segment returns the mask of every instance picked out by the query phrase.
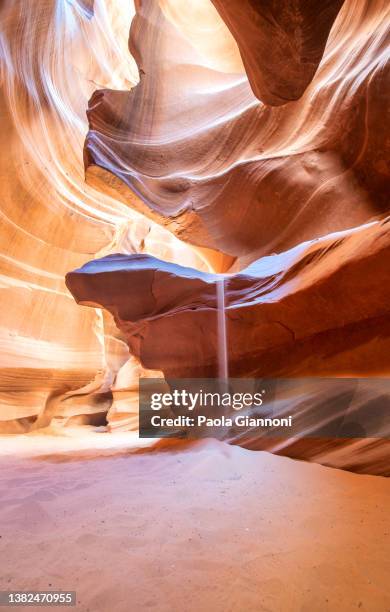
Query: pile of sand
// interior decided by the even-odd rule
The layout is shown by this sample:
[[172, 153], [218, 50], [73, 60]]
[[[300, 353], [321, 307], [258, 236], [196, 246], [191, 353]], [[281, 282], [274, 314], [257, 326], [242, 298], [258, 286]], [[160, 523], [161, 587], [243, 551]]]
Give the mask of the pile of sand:
[[102, 455], [66, 454], [2, 458], [1, 481], [2, 500], [0, 509], [2, 564], [1, 589], [60, 589], [77, 591], [77, 611], [135, 612], [149, 610], [173, 612], [227, 611], [248, 612], [304, 612], [364, 610], [383, 612], [390, 610], [390, 598], [388, 590], [389, 560], [388, 534], [389, 482], [381, 477], [358, 475], [260, 452], [252, 452], [213, 441], [206, 440], [172, 450], [131, 453], [106, 451]]

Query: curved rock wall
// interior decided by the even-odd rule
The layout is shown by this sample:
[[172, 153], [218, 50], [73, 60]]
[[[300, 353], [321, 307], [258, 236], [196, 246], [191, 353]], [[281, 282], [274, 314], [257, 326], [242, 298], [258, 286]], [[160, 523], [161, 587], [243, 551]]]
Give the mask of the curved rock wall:
[[[88, 114], [90, 126], [85, 149], [88, 182], [118, 196], [123, 201], [166, 226], [186, 242], [220, 250], [239, 260], [240, 267], [262, 255], [281, 251], [330, 232], [354, 227], [385, 214], [388, 206], [387, 197], [386, 134], [382, 127], [389, 106], [387, 36], [389, 12], [388, 3], [381, 0], [349, 0], [343, 4], [330, 32], [320, 65], [299, 99], [282, 106], [266, 106], [253, 95], [246, 75], [234, 62], [223, 67], [205, 59], [204, 47], [181, 30], [182, 23], [166, 9], [172, 4], [165, 0], [161, 9], [158, 3], [148, 0], [139, 4], [130, 32], [130, 46], [140, 71], [140, 83], [130, 92], [100, 90], [92, 97]], [[202, 28], [212, 30], [217, 39], [218, 13], [207, 12]], [[222, 29], [223, 41], [226, 46], [226, 31]], [[233, 55], [236, 44], [232, 37]]]
[[177, 257], [195, 266], [209, 268], [204, 259], [116, 200], [85, 184], [83, 165], [83, 146], [88, 127], [85, 111], [90, 97], [97, 86], [128, 89], [136, 83], [138, 77], [135, 63], [127, 48], [128, 31], [134, 8], [128, 0], [84, 2], [56, 0], [4, 0], [0, 9], [2, 26], [0, 42], [1, 79], [0, 107], [2, 131], [2, 146], [0, 150], [0, 198], [1, 220], [0, 256], [1, 268], [1, 306], [0, 340], [1, 350], [0, 431], [21, 432], [48, 425], [56, 416], [58, 424], [73, 422], [103, 422], [112, 401], [111, 387], [117, 371], [130, 357], [125, 343], [113, 333], [108, 316], [96, 311], [76, 306], [64, 283], [65, 273], [95, 256], [119, 250], [126, 253], [147, 251], [168, 259]]
[[[2, 3], [1, 66], [1, 114], [6, 146], [0, 151], [2, 230], [1, 245], [3, 303], [0, 341], [3, 348], [0, 420], [4, 431], [28, 431], [46, 426], [52, 431], [68, 423], [108, 424], [110, 429], [137, 428], [136, 388], [139, 375], [214, 375], [216, 371], [216, 272], [224, 272], [230, 372], [237, 376], [267, 375], [389, 375], [388, 140], [384, 127], [389, 107], [387, 38], [390, 10], [386, 0], [328, 0], [320, 4], [298, 0], [267, 1], [171, 0], [114, 1], [8, 0]], [[333, 461], [334, 448], [297, 450], [298, 456], [379, 473], [385, 472], [383, 445], [360, 448], [359, 452], [338, 450]], [[82, 308], [73, 301], [63, 281], [69, 271], [67, 283]]]

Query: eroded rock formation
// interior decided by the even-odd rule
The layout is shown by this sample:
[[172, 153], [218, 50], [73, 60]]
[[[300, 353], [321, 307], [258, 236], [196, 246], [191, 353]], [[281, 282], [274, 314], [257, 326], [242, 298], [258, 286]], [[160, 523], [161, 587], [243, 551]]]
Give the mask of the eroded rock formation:
[[108, 314], [77, 307], [63, 282], [66, 272], [95, 256], [120, 251], [125, 253], [150, 252], [163, 258], [185, 260], [189, 265], [209, 269], [204, 258], [119, 202], [85, 184], [83, 166], [83, 145], [88, 126], [85, 112], [89, 99], [97, 85], [128, 89], [138, 81], [135, 63], [127, 48], [128, 31], [134, 9], [131, 4], [97, 0], [67, 2], [24, 0], [1, 2], [0, 62], [1, 66], [0, 103], [2, 138], [0, 153], [0, 204], [1, 214], [0, 261], [1, 267], [0, 382], [0, 432], [26, 432], [52, 424], [105, 423], [108, 409], [115, 415], [115, 425], [119, 426], [119, 407], [115, 400], [121, 393], [116, 375], [129, 362], [120, 376], [124, 389], [131, 388], [139, 368]]
[[[168, 0], [163, 3], [163, 11], [156, 2], [144, 1], [139, 6], [131, 27], [130, 47], [139, 67], [141, 82], [130, 92], [101, 90], [92, 97], [88, 114], [90, 126], [85, 151], [87, 182], [115, 194], [126, 203], [168, 227], [186, 242], [219, 250], [240, 259], [240, 267], [262, 255], [285, 250], [303, 241], [359, 225], [384, 214], [388, 207], [387, 196], [386, 136], [381, 124], [389, 104], [386, 44], [388, 5], [381, 1], [349, 0], [343, 4], [332, 29], [320, 66], [299, 100], [275, 108], [264, 105], [254, 97], [245, 72], [240, 72], [236, 61], [222, 67], [205, 59], [203, 46], [180, 29], [182, 22], [167, 10]], [[203, 25], [218, 37], [218, 13], [206, 13]]]
[[[224, 271], [230, 373], [236, 376], [389, 375], [388, 144], [384, 126], [389, 106], [387, 36], [390, 10], [385, 0], [270, 1], [148, 0], [120, 5], [100, 0], [68, 3], [6, 2], [1, 7], [5, 27], [1, 39], [2, 83], [1, 113], [8, 147], [1, 150], [2, 262], [4, 291], [1, 340], [4, 350], [1, 418], [3, 431], [22, 431], [72, 423], [109, 424], [109, 428], [137, 428], [136, 391], [138, 376], [215, 375], [217, 368], [216, 284]], [[288, 453], [365, 471], [387, 472], [382, 444], [364, 445], [364, 452], [349, 452], [330, 446], [288, 449]], [[64, 274], [73, 269], [66, 281], [78, 302], [94, 308], [78, 308], [65, 287]], [[87, 185], [82, 172], [82, 152], [85, 135], [84, 158]], [[129, 54], [126, 41], [130, 24]]]
[[[390, 272], [389, 268], [390, 246], [389, 219], [353, 231], [330, 235], [320, 240], [302, 244], [287, 252], [261, 259], [240, 272], [225, 278], [225, 309], [228, 345], [229, 374], [233, 377], [296, 376], [359, 376], [388, 374], [390, 367]], [[67, 284], [78, 303], [108, 309], [129, 344], [131, 353], [137, 356], [146, 368], [161, 369], [167, 377], [205, 377], [218, 375], [218, 330], [217, 321], [219, 276], [200, 272], [143, 255], [128, 256], [117, 254], [90, 262], [82, 268], [67, 275]]]
[[319, 3], [315, 0], [212, 0], [237, 41], [249, 81], [255, 95], [264, 103], [273, 106], [283, 105], [290, 101], [299, 99], [311, 81], [320, 63], [330, 31], [344, 0], [329, 0]]
[[[90, 127], [85, 148], [87, 182], [113, 195], [169, 229], [188, 243], [221, 251], [231, 258], [225, 289], [230, 376], [373, 376], [389, 374], [388, 220], [388, 175], [386, 139], [381, 120], [388, 105], [386, 38], [389, 9], [382, 0], [316, 3], [287, 2], [213, 2], [225, 24], [207, 1], [192, 9], [185, 1], [140, 2], [131, 28], [130, 48], [139, 66], [140, 82], [131, 92], [97, 91], [90, 101], [88, 115]], [[214, 376], [218, 372], [217, 289], [219, 277], [167, 264], [154, 258], [118, 255], [96, 261], [68, 275], [67, 283], [78, 302], [109, 309], [131, 350], [147, 368], [161, 369], [165, 376]], [[367, 469], [383, 473], [383, 444], [370, 443], [363, 443]], [[289, 453], [317, 458], [338, 446], [332, 442], [311, 447], [287, 445]], [[338, 465], [357, 466], [341, 457], [338, 448]], [[225, 61], [217, 61], [223, 48]]]
[[[282, 377], [324, 376], [349, 377], [387, 376], [390, 369], [390, 273], [388, 264], [390, 255], [389, 219], [356, 230], [330, 235], [325, 238], [298, 246], [284, 253], [260, 259], [239, 273], [224, 278], [227, 353], [230, 377]], [[146, 368], [161, 368], [167, 378], [218, 377], [220, 358], [218, 316], [219, 303], [217, 286], [221, 281], [221, 276], [203, 273], [142, 255], [127, 256], [118, 254], [96, 260], [67, 275], [67, 284], [78, 303], [108, 309], [126, 340], [132, 354], [137, 356]], [[258, 432], [250, 430], [230, 441], [252, 448], [266, 448], [302, 458], [311, 458], [364, 471], [389, 474], [388, 466], [382, 457], [389, 451], [386, 440], [367, 439], [357, 442], [321, 439], [266, 440]], [[337, 410], [337, 396], [327, 395], [328, 391], [310, 399], [309, 406], [318, 401], [318, 425], [323, 417], [320, 408], [328, 400], [327, 419], [346, 417]], [[365, 410], [375, 410], [375, 400], [390, 402], [387, 391], [378, 382], [374, 395], [365, 403]], [[365, 459], [362, 466], [354, 455], [356, 443]], [[305, 406], [307, 391], [300, 390], [300, 401]], [[351, 453], [345, 455], [345, 445]]]

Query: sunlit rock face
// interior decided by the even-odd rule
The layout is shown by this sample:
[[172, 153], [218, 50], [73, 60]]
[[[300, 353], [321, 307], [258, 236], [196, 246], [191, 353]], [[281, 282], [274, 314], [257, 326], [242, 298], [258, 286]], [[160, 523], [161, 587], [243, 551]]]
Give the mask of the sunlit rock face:
[[136, 65], [128, 50], [128, 30], [135, 9], [128, 0], [109, 1], [5, 0], [1, 4], [0, 60], [1, 64], [0, 103], [2, 142], [0, 150], [0, 193], [1, 227], [0, 248], [1, 278], [0, 351], [1, 357], [0, 432], [24, 432], [54, 424], [105, 423], [108, 410], [119, 426], [121, 389], [116, 377], [119, 370], [124, 389], [129, 389], [140, 369], [108, 313], [77, 307], [64, 284], [65, 273], [96, 256], [118, 251], [125, 253], [149, 252], [166, 259], [177, 259], [193, 266], [209, 269], [205, 259], [118, 201], [85, 184], [83, 164], [83, 146], [88, 127], [85, 111], [96, 85], [129, 90], [138, 80]]
[[[217, 249], [239, 260], [240, 267], [261, 256], [288, 249], [299, 243], [336, 231], [351, 228], [383, 215], [387, 208], [386, 189], [388, 174], [385, 158], [386, 137], [381, 120], [388, 106], [386, 39], [389, 5], [381, 0], [347, 0], [335, 16], [335, 4], [325, 3], [327, 16], [331, 7], [334, 20], [318, 70], [305, 73], [314, 78], [303, 86], [300, 99], [277, 107], [264, 104], [254, 96], [243, 66], [238, 62], [236, 41], [231, 35], [229, 61], [220, 66], [211, 55], [218, 52], [217, 44], [208, 47], [208, 59], [199, 32], [189, 36], [189, 22], [178, 16], [180, 3], [165, 0], [161, 4], [150, 1], [140, 3], [130, 31], [130, 47], [139, 67], [141, 82], [130, 92], [101, 90], [92, 97], [88, 114], [90, 126], [85, 149], [87, 181], [110, 193], [164, 225], [188, 243]], [[212, 32], [224, 48], [228, 46], [226, 27], [216, 11], [208, 10], [198, 16], [197, 28]], [[286, 72], [293, 60], [287, 55], [285, 60]], [[332, 20], [324, 20], [324, 31], [330, 28]], [[262, 75], [263, 67], [261, 62], [256, 68]], [[255, 26], [261, 28], [263, 22], [259, 19]]]

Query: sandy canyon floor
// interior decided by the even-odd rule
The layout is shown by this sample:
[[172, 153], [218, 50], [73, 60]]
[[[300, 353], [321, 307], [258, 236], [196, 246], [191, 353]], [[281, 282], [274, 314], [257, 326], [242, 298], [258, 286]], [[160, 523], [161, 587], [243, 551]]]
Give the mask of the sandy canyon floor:
[[389, 576], [389, 481], [381, 477], [360, 475], [259, 452], [252, 452], [211, 440], [202, 441], [173, 450], [128, 452], [105, 449], [93, 454], [84, 450], [77, 453], [54, 452], [49, 444], [47, 455], [16, 456], [11, 454], [13, 442], [7, 439], [1, 460], [0, 544], [2, 561], [1, 590], [60, 589], [77, 591], [77, 611], [137, 612], [148, 610], [163, 612], [235, 611], [306, 612], [362, 610], [380, 612], [390, 611]]

